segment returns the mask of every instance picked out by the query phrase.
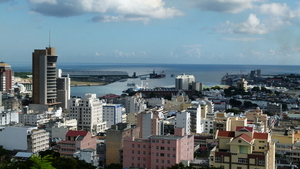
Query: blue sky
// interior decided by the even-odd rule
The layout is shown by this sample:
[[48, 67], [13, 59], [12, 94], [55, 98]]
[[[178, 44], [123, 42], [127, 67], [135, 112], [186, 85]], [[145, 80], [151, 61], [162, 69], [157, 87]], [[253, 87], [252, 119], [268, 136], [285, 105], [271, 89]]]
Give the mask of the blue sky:
[[0, 0], [0, 60], [7, 63], [16, 62], [31, 62], [31, 54], [34, 49], [43, 49], [49, 45], [49, 31], [50, 31], [51, 46], [56, 48], [57, 54], [60, 62], [115, 63], [167, 63], [204, 64], [260, 64], [283, 65], [298, 65], [300, 61], [300, 33], [299, 29], [300, 11], [300, 3], [295, 1], [271, 0], [23, 0]]

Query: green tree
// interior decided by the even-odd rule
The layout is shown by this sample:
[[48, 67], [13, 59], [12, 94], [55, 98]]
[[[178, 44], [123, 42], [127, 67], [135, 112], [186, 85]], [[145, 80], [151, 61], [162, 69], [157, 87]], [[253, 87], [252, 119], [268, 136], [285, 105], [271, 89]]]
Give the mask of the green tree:
[[7, 150], [2, 147], [4, 146], [0, 145], [0, 162], [1, 162], [3, 157], [7, 154]]
[[211, 87], [211, 89], [218, 90], [223, 89], [219, 86], [213, 86], [215, 87]]
[[30, 159], [33, 163], [31, 167], [29, 168], [32, 169], [56, 169], [50, 164], [52, 164], [51, 160], [54, 159], [49, 155], [45, 155], [47, 156], [42, 157], [38, 155], [32, 155]]

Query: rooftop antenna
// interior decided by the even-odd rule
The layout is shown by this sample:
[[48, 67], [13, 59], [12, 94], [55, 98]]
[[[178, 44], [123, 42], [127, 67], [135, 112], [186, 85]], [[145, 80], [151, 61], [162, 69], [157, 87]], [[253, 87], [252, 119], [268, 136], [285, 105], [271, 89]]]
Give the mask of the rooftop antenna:
[[51, 43], [51, 31], [49, 29], [49, 48], [52, 46], [50, 45]]

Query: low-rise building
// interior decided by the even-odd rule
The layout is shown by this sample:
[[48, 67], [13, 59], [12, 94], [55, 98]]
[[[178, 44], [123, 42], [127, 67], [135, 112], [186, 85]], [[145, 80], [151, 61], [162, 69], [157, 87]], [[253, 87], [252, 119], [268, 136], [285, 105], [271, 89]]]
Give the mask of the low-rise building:
[[91, 133], [87, 131], [79, 131], [69, 130], [66, 135], [65, 140], [64, 140], [59, 143], [60, 148], [59, 151], [60, 154], [66, 157], [73, 157], [73, 154], [77, 151], [83, 149], [91, 148], [95, 150], [96, 150], [96, 137], [93, 137]]
[[3, 145], [3, 148], [7, 150], [12, 150], [25, 151], [35, 153], [49, 149], [49, 133], [42, 129], [37, 129], [37, 127], [19, 126], [5, 126], [1, 127], [0, 128], [0, 145]]
[[98, 166], [99, 157], [96, 152], [96, 150], [91, 148], [86, 148], [88, 149], [82, 149], [78, 151], [73, 154], [73, 157], [80, 159], [78, 160], [83, 160], [88, 163], [92, 164], [94, 166]]
[[139, 139], [132, 137], [126, 137], [123, 142], [124, 142], [123, 151], [123, 168], [131, 167], [135, 167], [135, 168], [139, 167], [155, 169], [156, 168], [165, 168], [170, 167], [181, 162], [186, 163], [190, 162], [190, 161], [194, 160], [194, 135], [184, 135], [184, 128], [175, 128], [175, 134], [166, 136], [160, 135], [154, 135], [150, 136], [146, 139]]
[[217, 145], [211, 150], [210, 154], [209, 165], [212, 167], [230, 168], [241, 169], [245, 168], [252, 169], [275, 169], [275, 143], [271, 141], [271, 137], [269, 133], [260, 133], [256, 132], [250, 127], [242, 127], [236, 127], [236, 131], [222, 131], [218, 130], [215, 137], [217, 141]]

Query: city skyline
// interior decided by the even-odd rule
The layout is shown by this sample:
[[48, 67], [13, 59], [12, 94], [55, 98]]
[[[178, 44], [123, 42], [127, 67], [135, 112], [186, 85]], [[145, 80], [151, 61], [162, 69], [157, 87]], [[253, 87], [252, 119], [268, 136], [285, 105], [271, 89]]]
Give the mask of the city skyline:
[[12, 65], [11, 62], [31, 62], [32, 49], [43, 49], [48, 46], [55, 47], [60, 62], [99, 63], [146, 63], [221, 64], [251, 64], [274, 65], [298, 65], [300, 58], [299, 28], [300, 10], [300, 3], [292, 1], [268, 0], [203, 0], [199, 1], [193, 0], [130, 0], [126, 1], [118, 0], [30, 0], [26, 1], [6, 0], [0, 0], [0, 18], [1, 22], [0, 37], [0, 60]]

